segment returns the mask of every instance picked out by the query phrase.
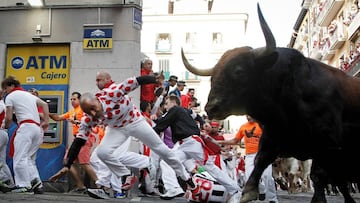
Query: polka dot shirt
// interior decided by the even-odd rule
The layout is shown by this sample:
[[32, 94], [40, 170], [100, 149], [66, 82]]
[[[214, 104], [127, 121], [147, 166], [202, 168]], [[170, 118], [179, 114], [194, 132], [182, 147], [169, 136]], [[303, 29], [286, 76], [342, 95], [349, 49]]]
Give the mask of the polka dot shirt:
[[84, 113], [84, 115], [82, 118], [79, 130], [77, 137], [85, 139], [91, 134], [91, 128], [99, 124], [109, 126], [115, 128], [120, 128], [124, 126], [137, 120], [142, 117], [140, 110], [131, 102], [131, 98], [127, 94], [139, 87], [139, 85], [135, 77], [131, 77], [119, 84], [113, 83], [108, 87], [95, 94], [102, 105], [103, 111], [103, 116], [99, 119], [94, 119], [89, 115]]

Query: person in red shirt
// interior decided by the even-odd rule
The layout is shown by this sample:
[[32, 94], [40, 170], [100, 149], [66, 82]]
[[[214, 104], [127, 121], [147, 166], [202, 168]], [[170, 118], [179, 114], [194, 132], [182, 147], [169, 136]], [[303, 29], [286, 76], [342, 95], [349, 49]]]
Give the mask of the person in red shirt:
[[185, 94], [181, 95], [181, 106], [185, 108], [189, 108], [189, 106], [193, 99], [195, 93], [195, 89], [193, 88], [189, 88], [187, 94]]
[[[140, 97], [140, 101], [144, 101], [148, 102], [152, 104], [156, 101], [155, 91], [156, 87], [156, 84], [143, 84], [140, 89], [141, 94]], [[153, 66], [152, 60], [148, 59], [145, 59], [141, 64], [141, 76], [152, 75], [154, 75], [154, 73], [152, 69], [152, 64]]]
[[[225, 140], [224, 136], [220, 133], [220, 123], [216, 121], [212, 121], [208, 124], [210, 124], [210, 127], [208, 131], [207, 130], [207, 134], [213, 138], [213, 139], [218, 140]], [[220, 152], [219, 154], [211, 155], [211, 157], [213, 160], [215, 165], [219, 167], [222, 170], [227, 173], [226, 168], [225, 161], [224, 163], [222, 155]]]

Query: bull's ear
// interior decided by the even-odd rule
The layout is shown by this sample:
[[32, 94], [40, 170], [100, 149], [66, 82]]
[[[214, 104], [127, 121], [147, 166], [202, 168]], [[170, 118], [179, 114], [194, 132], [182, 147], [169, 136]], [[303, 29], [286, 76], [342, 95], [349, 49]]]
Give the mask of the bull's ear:
[[269, 68], [273, 66], [276, 62], [278, 59], [279, 53], [275, 51], [268, 55], [255, 58], [255, 66], [259, 68]]

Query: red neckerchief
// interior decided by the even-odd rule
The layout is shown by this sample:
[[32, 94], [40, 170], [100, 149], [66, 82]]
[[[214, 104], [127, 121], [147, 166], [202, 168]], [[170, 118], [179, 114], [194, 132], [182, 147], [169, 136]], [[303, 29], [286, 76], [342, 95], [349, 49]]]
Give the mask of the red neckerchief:
[[12, 93], [14, 91], [19, 90], [26, 91], [20, 86], [16, 87], [14, 87], [8, 94]]
[[111, 80], [110, 82], [104, 85], [104, 88], [108, 88], [110, 85], [114, 83], [115, 82]]

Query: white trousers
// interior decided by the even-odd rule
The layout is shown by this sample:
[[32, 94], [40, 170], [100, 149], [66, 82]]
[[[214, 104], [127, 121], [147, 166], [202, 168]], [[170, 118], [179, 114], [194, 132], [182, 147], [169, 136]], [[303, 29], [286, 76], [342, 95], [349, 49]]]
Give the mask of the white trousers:
[[192, 137], [188, 137], [188, 138], [183, 139], [183, 143], [176, 149], [175, 150], [176, 155], [181, 159], [179, 160], [185, 161], [192, 158], [197, 161], [198, 161], [203, 165], [205, 169], [215, 180], [226, 188], [226, 189], [231, 195], [238, 191], [240, 191], [240, 187], [238, 186], [237, 182], [230, 178], [227, 173], [226, 173], [217, 167], [214, 163], [212, 159], [208, 159], [205, 164], [205, 160], [204, 151], [201, 143], [197, 141], [193, 138]]
[[[145, 180], [144, 178], [146, 191], [148, 193], [150, 193], [154, 192], [155, 185], [157, 185], [158, 181], [161, 176], [160, 171], [160, 157], [154, 151], [150, 150], [150, 157], [149, 155], [150, 163], [148, 168], [149, 172], [148, 177], [145, 176]], [[144, 149], [144, 147], [149, 148], [141, 142], [139, 142], [140, 152], [140, 154], [145, 154]]]
[[6, 152], [7, 144], [9, 139], [8, 134], [5, 130], [1, 129], [0, 130], [0, 181], [4, 182], [8, 180], [10, 180], [10, 184], [13, 184], [13, 178], [10, 170], [6, 162]]
[[[261, 194], [265, 194], [266, 196], [266, 201], [273, 201], [278, 202], [276, 192], [275, 183], [272, 174], [272, 165], [270, 164], [264, 171], [261, 177], [261, 179], [259, 185], [259, 193]], [[253, 154], [247, 154], [245, 158], [245, 184], [254, 168], [254, 161], [256, 154], [257, 153]]]
[[170, 191], [176, 188], [182, 187], [179, 184], [174, 171], [167, 163], [162, 160], [160, 162], [161, 173], [161, 177], [164, 184], [164, 187], [166, 191]]
[[[91, 166], [94, 170], [96, 174], [98, 179], [95, 184], [110, 188], [111, 186], [115, 191], [119, 192], [122, 192], [122, 183], [121, 178], [119, 178], [109, 169], [105, 163], [101, 161], [97, 155], [97, 150], [98, 148], [96, 147], [91, 155], [90, 160], [90, 164]], [[121, 146], [119, 146], [117, 150], [121, 151], [127, 151], [129, 147], [131, 140], [130, 136]], [[124, 167], [123, 165], [122, 169], [122, 173], [126, 174], [126, 175], [131, 173], [129, 169], [125, 166]], [[132, 154], [125, 153], [124, 155], [127, 156]], [[124, 165], [125, 165], [128, 163], [124, 163]]]
[[146, 121], [144, 118], [138, 120], [121, 128], [115, 128], [108, 126], [105, 131], [105, 135], [97, 150], [97, 155], [109, 168], [118, 178], [124, 175], [122, 168], [123, 164], [119, 157], [124, 157], [124, 161], [127, 159], [127, 161], [133, 161], [144, 168], [149, 166], [149, 162], [148, 157], [135, 153], [131, 157], [129, 156], [125, 157], [124, 156], [125, 151], [116, 150], [127, 138], [131, 136], [137, 138], [146, 145], [153, 151], [169, 164], [182, 179], [186, 180], [191, 177], [186, 171], [184, 167], [176, 156], [174, 152], [169, 149], [163, 142], [158, 135]]
[[15, 139], [14, 140], [14, 149], [13, 166], [14, 172], [15, 184], [20, 187], [31, 187], [30, 181], [37, 177], [40, 181], [39, 173], [37, 169], [35, 161], [36, 159], [36, 154], [40, 146], [43, 141], [43, 133], [41, 129], [38, 125], [31, 123], [22, 123], [17, 130]]

